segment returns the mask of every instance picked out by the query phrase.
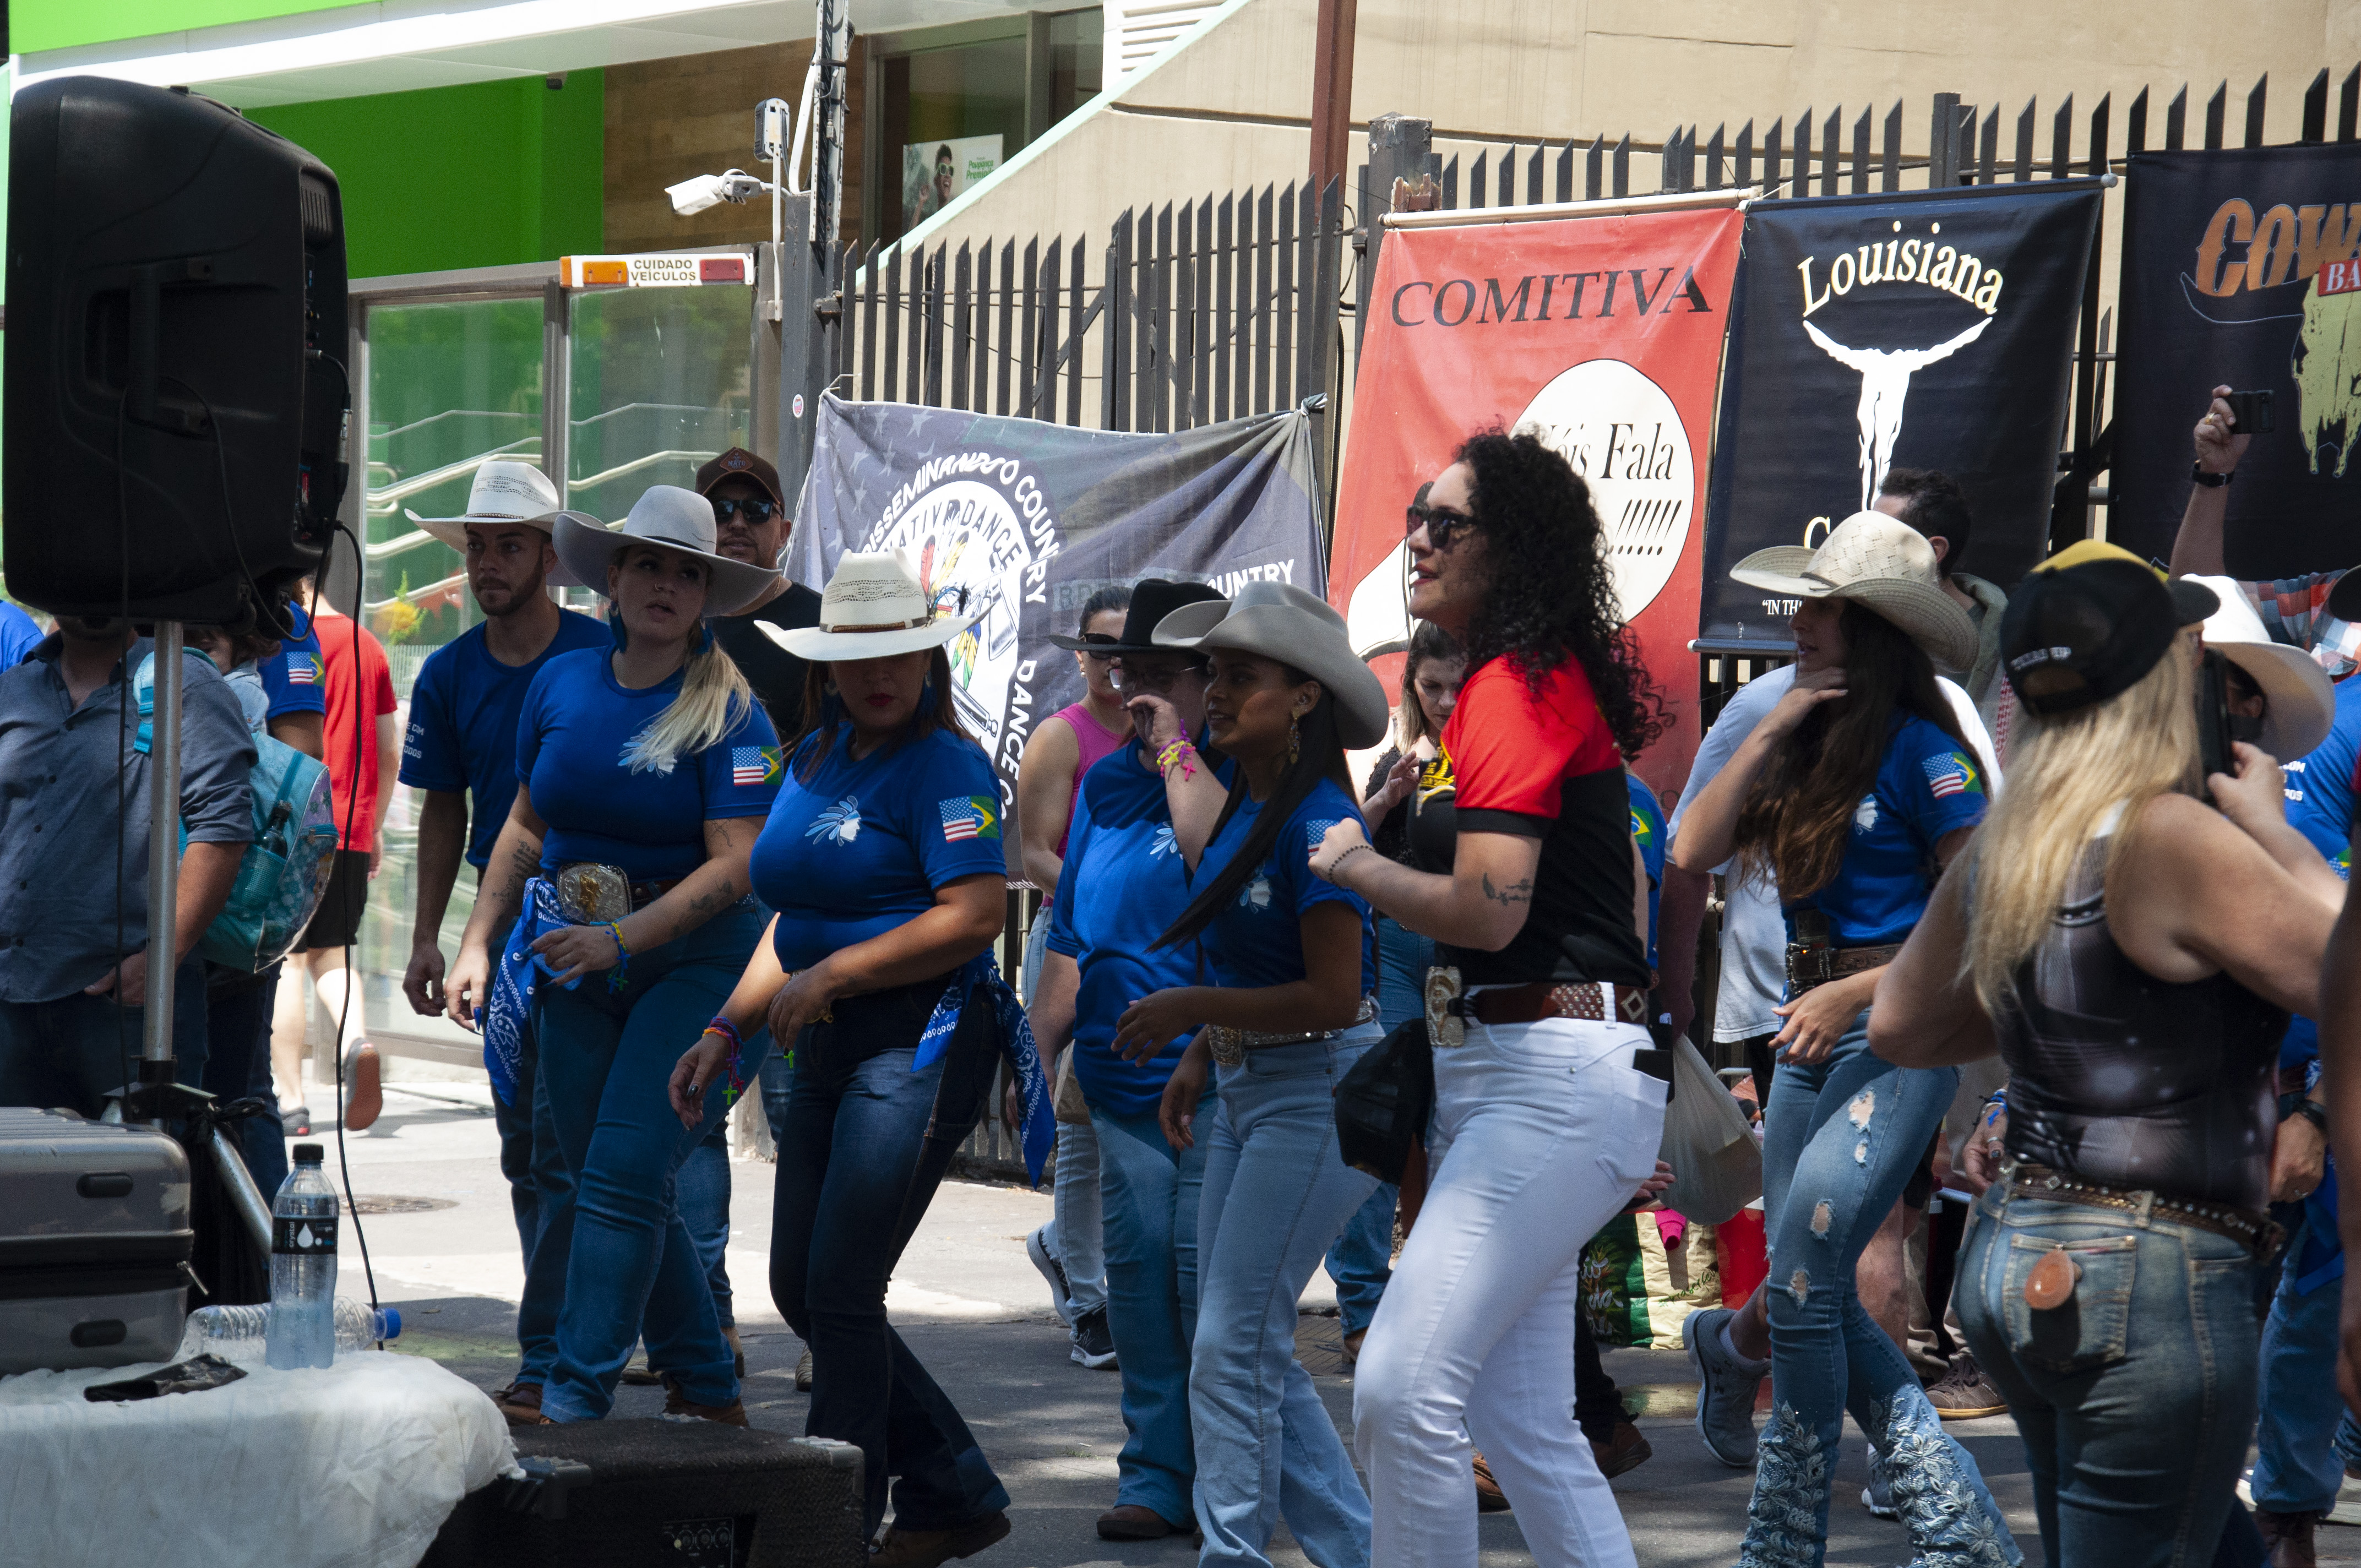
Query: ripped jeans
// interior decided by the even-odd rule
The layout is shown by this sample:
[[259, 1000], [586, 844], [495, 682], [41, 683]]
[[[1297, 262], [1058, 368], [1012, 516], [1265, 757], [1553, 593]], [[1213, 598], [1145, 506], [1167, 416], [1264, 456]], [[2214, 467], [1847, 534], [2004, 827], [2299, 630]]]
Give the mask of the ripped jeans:
[[1898, 1200], [1953, 1099], [1957, 1069], [1904, 1069], [1871, 1054], [1865, 1009], [1820, 1063], [1777, 1066], [1764, 1121], [1763, 1179], [1770, 1266], [1767, 1303], [1773, 1343], [1773, 1411], [1763, 1434], [1741, 1568], [1817, 1568], [1823, 1559], [1833, 1475], [1847, 1410], [1875, 1444], [1919, 1563], [2005, 1568], [2022, 1558], [1972, 1460], [1947, 1435], [1906, 1360], [1859, 1302], [1854, 1274], [1863, 1249]]

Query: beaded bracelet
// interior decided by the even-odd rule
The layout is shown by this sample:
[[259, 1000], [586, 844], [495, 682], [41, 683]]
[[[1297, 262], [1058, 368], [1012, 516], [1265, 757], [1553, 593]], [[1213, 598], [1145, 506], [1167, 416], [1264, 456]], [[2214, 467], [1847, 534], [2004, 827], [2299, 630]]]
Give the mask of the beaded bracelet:
[[1191, 741], [1184, 736], [1167, 743], [1157, 754], [1156, 765], [1159, 774], [1167, 773], [1176, 763], [1181, 768], [1184, 780], [1192, 779], [1195, 772], [1195, 749]]
[[730, 1049], [727, 1060], [728, 1082], [724, 1091], [723, 1102], [726, 1108], [731, 1105], [746, 1085], [741, 1065], [742, 1039], [737, 1027], [726, 1015], [718, 1014], [706, 1025], [705, 1033], [720, 1036], [729, 1042]]
[[620, 993], [628, 983], [628, 963], [630, 953], [616, 922], [609, 921], [602, 923], [614, 939], [618, 951], [617, 963], [609, 974], [607, 983], [610, 993]]

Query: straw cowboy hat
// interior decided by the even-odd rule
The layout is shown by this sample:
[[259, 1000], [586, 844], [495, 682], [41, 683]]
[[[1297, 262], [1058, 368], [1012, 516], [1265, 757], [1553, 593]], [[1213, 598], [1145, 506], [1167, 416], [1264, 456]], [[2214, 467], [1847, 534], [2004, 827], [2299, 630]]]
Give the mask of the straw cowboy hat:
[[885, 657], [938, 647], [953, 640], [983, 618], [983, 610], [938, 614], [905, 552], [895, 551], [844, 554], [822, 594], [818, 626], [790, 629], [758, 620], [758, 630], [788, 652], [817, 663]]
[[610, 530], [588, 514], [566, 510], [551, 514], [555, 547], [562, 563], [583, 583], [606, 593], [608, 567], [619, 552], [634, 543], [653, 545], [697, 558], [708, 567], [706, 614], [728, 615], [756, 599], [780, 576], [776, 571], [730, 559], [716, 553], [716, 525], [710, 503], [692, 491], [673, 486], [654, 486], [642, 494], [620, 526]]
[[2304, 756], [2322, 743], [2333, 724], [2336, 701], [2333, 684], [2323, 668], [2304, 651], [2272, 641], [2252, 606], [2233, 578], [2192, 576], [2180, 580], [2202, 583], [2214, 592], [2220, 606], [2203, 623], [2202, 641], [2245, 672], [2263, 692], [2268, 705], [2257, 744], [2276, 759], [2290, 760]]
[[1259, 582], [1244, 585], [1233, 598], [1183, 606], [1168, 613], [1154, 630], [1156, 645], [1198, 651], [1230, 650], [1272, 659], [1306, 673], [1334, 698], [1341, 739], [1349, 750], [1363, 750], [1380, 744], [1389, 728], [1389, 707], [1384, 686], [1352, 648], [1345, 618], [1319, 598], [1290, 586]]
[[1881, 512], [1863, 510], [1849, 516], [1832, 529], [1819, 547], [1776, 546], [1751, 553], [1729, 571], [1732, 580], [1778, 595], [1807, 598], [1837, 598], [1857, 602], [1906, 632], [1941, 670], [1962, 671], [1973, 666], [1980, 648], [1976, 625], [1969, 614], [1942, 590], [1940, 567], [1927, 541], [1907, 524]]
[[[467, 545], [466, 529], [467, 524], [523, 525], [552, 532], [551, 518], [560, 510], [560, 500], [553, 483], [533, 464], [506, 459], [490, 459], [479, 464], [472, 479], [466, 514], [454, 518], [425, 518], [405, 508], [406, 516], [434, 538], [464, 554]], [[545, 578], [549, 587], [585, 586], [561, 565]]]

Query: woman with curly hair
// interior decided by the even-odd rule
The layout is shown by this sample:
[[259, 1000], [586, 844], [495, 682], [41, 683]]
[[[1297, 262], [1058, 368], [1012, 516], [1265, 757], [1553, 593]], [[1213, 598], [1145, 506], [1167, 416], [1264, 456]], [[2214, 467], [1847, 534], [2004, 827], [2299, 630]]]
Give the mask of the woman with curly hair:
[[1933, 548], [1905, 522], [1866, 510], [1839, 522], [1817, 551], [1789, 545], [1753, 553], [1730, 572], [1742, 584], [1796, 599], [1795, 684], [1688, 806], [1672, 856], [1681, 869], [1704, 873], [1737, 856], [1737, 874], [1776, 885], [1788, 926], [1786, 997], [1764, 1127], [1763, 1170], [1773, 1409], [1757, 1448], [1757, 1475], [1740, 1563], [1816, 1568], [1822, 1559], [1839, 1442], [1848, 1409], [1870, 1438], [1919, 1560], [1999, 1568], [2021, 1558], [1971, 1459], [1948, 1436], [1908, 1363], [1860, 1302], [1856, 1265], [1924, 1156], [1956, 1092], [1956, 1068], [1900, 1069], [1871, 1053], [1868, 1006], [1881, 976], [1925, 911], [1937, 878], [1982, 821], [1991, 784], [1936, 678], [1935, 667], [1966, 668], [1978, 649], [1975, 624], [1943, 590]]
[[1357, 818], [1340, 820], [1312, 854], [1312, 871], [1437, 944], [1424, 987], [1436, 1081], [1425, 1203], [1364, 1343], [1356, 1377], [1356, 1440], [1373, 1504], [1373, 1563], [1473, 1568], [1477, 1548], [1470, 1445], [1483, 1449], [1543, 1568], [1632, 1564], [1631, 1541], [1590, 1447], [1572, 1420], [1578, 1256], [1586, 1241], [1654, 1177], [1667, 1083], [1647, 1071], [1645, 884], [1636, 874], [1624, 766], [1666, 722], [1623, 626], [1588, 489], [1560, 455], [1529, 436], [1476, 435], [1408, 513], [1412, 613], [1457, 639], [1470, 673], [1414, 793], [1409, 835], [1416, 868], [1369, 850]]

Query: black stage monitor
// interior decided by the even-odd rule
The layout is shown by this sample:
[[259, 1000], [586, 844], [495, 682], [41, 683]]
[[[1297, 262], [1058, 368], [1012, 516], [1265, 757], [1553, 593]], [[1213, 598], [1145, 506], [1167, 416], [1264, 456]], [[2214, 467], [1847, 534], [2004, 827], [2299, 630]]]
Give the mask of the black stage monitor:
[[114, 615], [126, 600], [134, 618], [242, 623], [255, 606], [318, 564], [335, 525], [346, 481], [346, 272], [338, 183], [332, 171], [301, 148], [199, 94], [79, 76], [32, 85], [14, 99], [9, 161], [5, 464], [5, 568], [10, 594], [55, 615]]

